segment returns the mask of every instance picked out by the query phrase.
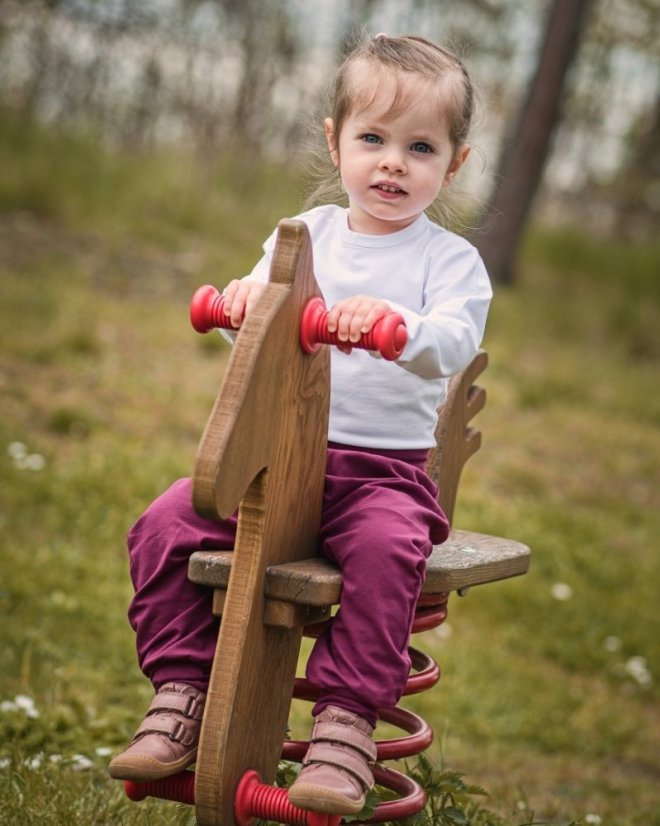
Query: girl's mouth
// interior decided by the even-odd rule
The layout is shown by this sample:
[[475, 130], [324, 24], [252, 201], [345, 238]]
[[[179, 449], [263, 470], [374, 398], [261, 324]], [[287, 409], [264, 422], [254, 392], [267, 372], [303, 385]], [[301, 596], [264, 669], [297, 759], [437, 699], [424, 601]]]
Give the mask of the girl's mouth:
[[392, 197], [401, 196], [406, 194], [406, 191], [395, 185], [383, 183], [378, 183], [371, 188], [373, 188], [386, 197]]

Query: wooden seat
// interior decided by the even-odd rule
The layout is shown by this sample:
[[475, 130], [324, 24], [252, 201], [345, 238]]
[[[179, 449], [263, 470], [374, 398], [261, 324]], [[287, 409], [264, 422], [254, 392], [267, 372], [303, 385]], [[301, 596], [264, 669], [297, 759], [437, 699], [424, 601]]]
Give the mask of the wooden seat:
[[[462, 530], [455, 530], [444, 544], [435, 546], [427, 564], [427, 574], [422, 593], [427, 594], [455, 591], [463, 592], [472, 587], [525, 574], [529, 568], [530, 549], [520, 542]], [[322, 557], [317, 556], [297, 562], [268, 567], [265, 588], [266, 598], [288, 601], [296, 604], [318, 606], [337, 604], [340, 600], [341, 584], [341, 573], [335, 565]], [[189, 570], [190, 579], [195, 583], [221, 589], [226, 589], [231, 568], [232, 551], [205, 551], [195, 553], [191, 559]]]
[[[471, 587], [526, 574], [529, 566], [530, 549], [525, 545], [517, 541], [456, 529], [444, 544], [435, 546], [427, 564], [427, 575], [422, 591], [423, 595], [456, 591], [463, 596]], [[268, 601], [277, 601], [293, 605], [326, 609], [340, 602], [341, 588], [341, 573], [335, 565], [322, 557], [315, 556], [298, 562], [285, 563], [267, 568], [265, 595]], [[220, 591], [214, 602], [214, 613], [222, 615], [223, 593], [227, 587], [231, 567], [232, 551], [205, 551], [192, 554], [189, 567], [189, 578], [197, 584], [209, 586]], [[272, 623], [289, 625], [298, 621], [304, 623], [320, 621], [326, 612], [286, 612], [280, 607], [278, 612], [271, 611]]]

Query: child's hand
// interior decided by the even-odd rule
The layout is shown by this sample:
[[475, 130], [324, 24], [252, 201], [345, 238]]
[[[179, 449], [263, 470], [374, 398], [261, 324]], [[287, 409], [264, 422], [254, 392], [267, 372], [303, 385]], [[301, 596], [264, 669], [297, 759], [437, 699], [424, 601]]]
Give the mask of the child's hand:
[[223, 309], [225, 314], [230, 318], [232, 326], [238, 329], [244, 317], [252, 308], [263, 291], [265, 284], [261, 282], [246, 280], [233, 279], [227, 286], [223, 292], [224, 300]]
[[378, 320], [392, 311], [391, 307], [385, 300], [359, 295], [338, 302], [330, 309], [327, 319], [328, 332], [332, 333], [337, 332], [340, 343], [336, 346], [343, 352], [350, 353], [352, 349], [352, 344], [357, 343], [362, 335], [369, 332]]

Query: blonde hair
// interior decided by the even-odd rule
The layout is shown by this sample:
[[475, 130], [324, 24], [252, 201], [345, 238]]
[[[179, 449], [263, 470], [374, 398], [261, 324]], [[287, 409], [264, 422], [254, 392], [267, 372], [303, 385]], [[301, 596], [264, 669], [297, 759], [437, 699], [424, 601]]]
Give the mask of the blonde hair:
[[[420, 75], [437, 86], [447, 113], [450, 139], [455, 153], [467, 140], [474, 112], [475, 91], [467, 70], [460, 58], [452, 52], [424, 38], [412, 35], [393, 37], [380, 34], [375, 37], [362, 38], [346, 55], [338, 67], [329, 91], [327, 112], [333, 120], [335, 140], [338, 141], [344, 121], [360, 102], [366, 107], [370, 101], [358, 101], [351, 75], [352, 68], [360, 60], [401, 73]], [[316, 159], [311, 172], [317, 186], [307, 200], [307, 207], [329, 202], [346, 203], [338, 172], [329, 160], [326, 148]], [[446, 223], [454, 210], [446, 210], [445, 196], [429, 209], [435, 219]], [[402, 102], [403, 92], [399, 87], [389, 110], [393, 113]]]

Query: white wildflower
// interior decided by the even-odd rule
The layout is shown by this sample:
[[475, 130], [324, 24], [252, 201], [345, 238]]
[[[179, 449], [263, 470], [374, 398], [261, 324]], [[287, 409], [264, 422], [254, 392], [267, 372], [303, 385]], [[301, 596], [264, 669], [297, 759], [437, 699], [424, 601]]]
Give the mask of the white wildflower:
[[29, 718], [34, 719], [38, 718], [40, 715], [35, 706], [34, 700], [29, 696], [21, 694], [16, 696], [14, 701], [17, 708], [19, 708], [23, 710]]
[[77, 598], [60, 590], [56, 590], [51, 593], [49, 600], [53, 605], [67, 611], [72, 611], [76, 609], [79, 603]]
[[436, 637], [442, 640], [448, 639], [452, 633], [452, 627], [449, 623], [445, 622], [440, 625], [434, 629], [434, 633]]
[[7, 453], [12, 459], [16, 460], [23, 459], [27, 456], [28, 450], [27, 446], [25, 443], [18, 441], [11, 441], [7, 447]]
[[625, 665], [625, 670], [628, 675], [640, 685], [644, 687], [648, 687], [652, 684], [653, 680], [652, 676], [648, 668], [647, 663], [645, 658], [641, 656], [634, 656], [629, 658]]
[[95, 754], [100, 757], [108, 757], [113, 753], [113, 749], [111, 747], [103, 746], [95, 748]]
[[62, 762], [63, 758], [64, 757], [60, 754], [51, 754], [49, 758], [50, 763], [55, 764]]
[[10, 758], [6, 757], [2, 757], [4, 758], [0, 758], [0, 770], [2, 770], [10, 767], [11, 763], [11, 762]]
[[0, 712], [6, 713], [18, 710], [16, 703], [9, 701], [3, 701], [0, 705]]
[[71, 759], [72, 768], [76, 771], [82, 771], [87, 770], [93, 767], [93, 762], [87, 757], [83, 755], [79, 754], [75, 754]]
[[599, 826], [602, 822], [602, 818], [598, 814], [592, 813], [588, 813], [584, 819], [584, 823], [593, 826]]
[[46, 461], [43, 455], [36, 453], [30, 454], [24, 459], [24, 469], [30, 470], [36, 472], [41, 471], [45, 467]]
[[14, 466], [21, 470], [41, 471], [45, 467], [46, 461], [43, 455], [36, 453], [29, 453], [27, 445], [25, 443], [17, 441], [12, 441], [7, 448], [7, 453], [13, 460]]
[[553, 598], [559, 601], [567, 601], [571, 599], [573, 595], [573, 590], [571, 586], [565, 583], [557, 582], [551, 587], [551, 594]]
[[32, 758], [24, 760], [24, 764], [28, 769], [36, 770], [40, 768], [42, 764], [44, 755], [43, 756], [43, 752], [40, 752]]
[[620, 650], [622, 646], [622, 641], [618, 637], [614, 636], [608, 636], [603, 643], [603, 647], [608, 651], [614, 653]]

